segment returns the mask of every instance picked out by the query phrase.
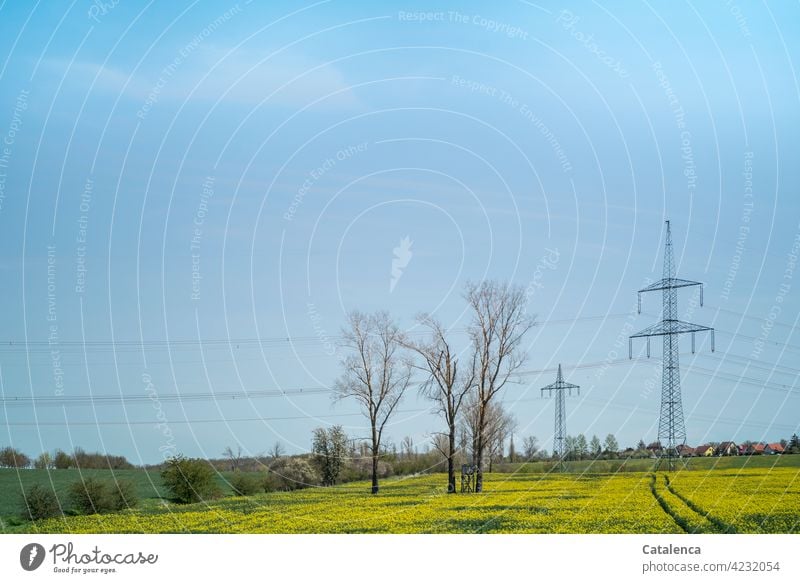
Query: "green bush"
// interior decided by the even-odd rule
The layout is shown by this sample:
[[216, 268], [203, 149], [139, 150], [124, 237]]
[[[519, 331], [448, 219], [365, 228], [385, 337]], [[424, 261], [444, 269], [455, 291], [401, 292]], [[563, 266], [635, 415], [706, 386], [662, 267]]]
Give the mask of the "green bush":
[[250, 474], [236, 471], [230, 481], [230, 485], [236, 495], [243, 496], [250, 496], [262, 489], [262, 486], [256, 478]]
[[268, 470], [264, 474], [261, 483], [263, 490], [267, 493], [277, 491], [281, 489], [281, 485], [279, 480], [277, 476], [273, 473]]
[[188, 459], [182, 456], [176, 456], [167, 461], [166, 466], [160, 473], [165, 486], [171, 493], [176, 501], [183, 503], [192, 503], [208, 499], [219, 497], [220, 491], [214, 480], [214, 471], [207, 461], [199, 459]]
[[21, 509], [20, 514], [24, 519], [35, 520], [59, 516], [61, 513], [56, 495], [51, 489], [39, 484], [34, 484], [29, 488], [27, 492], [23, 492], [21, 503]]
[[73, 483], [69, 487], [69, 498], [73, 509], [82, 514], [98, 514], [115, 510], [110, 490], [108, 486], [105, 482], [95, 478], [89, 477]]
[[61, 450], [56, 450], [55, 455], [53, 460], [53, 464], [56, 469], [66, 469], [70, 468], [74, 466], [74, 459], [68, 454]]
[[139, 500], [135, 485], [131, 480], [118, 480], [111, 485], [109, 494], [111, 507], [114, 511], [118, 511], [136, 507]]
[[81, 514], [98, 514], [119, 511], [135, 507], [139, 501], [134, 484], [127, 480], [110, 482], [91, 477], [72, 483], [69, 488], [69, 499], [74, 510]]

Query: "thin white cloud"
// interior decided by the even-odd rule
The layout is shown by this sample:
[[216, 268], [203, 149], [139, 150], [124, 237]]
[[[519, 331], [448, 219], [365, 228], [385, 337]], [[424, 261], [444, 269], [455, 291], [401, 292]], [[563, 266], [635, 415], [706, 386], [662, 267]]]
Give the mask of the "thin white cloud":
[[103, 91], [115, 94], [123, 92], [132, 99], [144, 101], [154, 96], [158, 102], [191, 99], [216, 101], [220, 100], [256, 105], [269, 97], [265, 104], [301, 108], [318, 99], [323, 99], [312, 107], [316, 109], [356, 108], [361, 104], [342, 73], [337, 68], [294, 55], [278, 54], [265, 61], [267, 53], [259, 54], [241, 50], [234, 52], [219, 47], [204, 46], [183, 57], [179, 52], [157, 66], [142, 67], [133, 75], [112, 67], [91, 62], [50, 59], [44, 63], [56, 77], [67, 75], [67, 86], [87, 90], [94, 82], [93, 91]]
[[52, 77], [59, 80], [66, 75], [65, 85], [79, 89], [84, 92], [88, 91], [91, 86], [93, 91], [102, 91], [117, 94], [123, 91], [130, 94], [142, 94], [146, 88], [138, 79], [123, 71], [112, 67], [85, 61], [73, 61], [53, 58], [44, 60], [42, 64], [43, 68], [51, 73]]
[[[188, 94], [195, 88], [194, 97], [217, 99], [225, 95], [224, 99], [254, 104], [259, 103], [269, 96], [269, 103], [295, 107], [301, 107], [321, 98], [325, 98], [314, 107], [329, 109], [357, 107], [360, 103], [343, 74], [337, 68], [294, 55], [277, 54], [264, 61], [266, 54], [256, 54], [246, 51], [241, 51], [228, 55], [228, 51], [213, 47], [209, 47], [200, 51], [198, 56], [199, 66], [188, 72], [182, 90]], [[204, 79], [206, 72], [212, 70], [211, 74]]]

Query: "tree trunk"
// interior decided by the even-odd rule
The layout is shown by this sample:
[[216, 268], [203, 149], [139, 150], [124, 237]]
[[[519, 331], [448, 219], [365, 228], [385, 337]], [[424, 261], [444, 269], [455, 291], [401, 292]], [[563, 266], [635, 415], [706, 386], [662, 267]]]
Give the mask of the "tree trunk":
[[483, 458], [483, 440], [479, 437], [475, 455], [475, 467], [476, 465], [475, 474], [475, 492], [482, 492], [482, 480]]
[[378, 477], [378, 454], [373, 452], [372, 463], [372, 483], [371, 494], [377, 494], [379, 490]]
[[378, 471], [379, 449], [380, 446], [376, 429], [373, 423], [372, 436], [372, 481], [371, 494], [377, 494], [379, 490], [378, 477]]
[[448, 493], [456, 493], [456, 480], [455, 475], [454, 460], [456, 449], [455, 440], [456, 442], [455, 429], [455, 425], [451, 425], [449, 435], [449, 453], [447, 461], [448, 467]]
[[481, 403], [479, 414], [477, 430], [475, 453], [475, 460], [474, 462], [476, 467], [475, 486], [475, 492], [478, 493], [482, 492], [482, 480], [483, 458], [484, 443], [483, 434], [485, 430], [485, 414], [484, 405]]

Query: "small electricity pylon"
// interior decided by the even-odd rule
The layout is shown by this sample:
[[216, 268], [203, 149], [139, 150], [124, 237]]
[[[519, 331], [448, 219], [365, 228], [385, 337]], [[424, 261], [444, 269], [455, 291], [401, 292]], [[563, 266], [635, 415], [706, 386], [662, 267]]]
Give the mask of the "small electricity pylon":
[[544, 392], [549, 391], [548, 396], [552, 396], [553, 391], [556, 391], [555, 415], [554, 450], [559, 460], [559, 470], [563, 471], [564, 467], [563, 463], [565, 457], [566, 421], [565, 400], [564, 391], [568, 391], [571, 397], [572, 389], [576, 389], [578, 396], [580, 393], [578, 385], [567, 383], [563, 380], [561, 364], [558, 365], [557, 380], [553, 383], [541, 388], [541, 395], [544, 396]]
[[666, 220], [666, 239], [662, 279], [638, 291], [638, 312], [641, 313], [641, 293], [662, 290], [663, 312], [661, 321], [629, 337], [629, 357], [632, 358], [632, 338], [647, 338], [647, 356], [650, 357], [650, 336], [663, 336], [662, 373], [662, 389], [658, 435], [658, 439], [661, 445], [661, 456], [658, 466], [666, 456], [669, 472], [674, 469], [673, 458], [678, 455], [677, 447], [686, 443], [686, 432], [682, 404], [679, 364], [679, 348], [678, 335], [691, 332], [692, 338], [692, 353], [695, 353], [695, 333], [707, 331], [711, 332], [711, 350], [714, 351], [714, 328], [677, 320], [677, 288], [700, 286], [700, 306], [703, 305], [703, 283], [676, 278], [674, 264], [670, 222]]

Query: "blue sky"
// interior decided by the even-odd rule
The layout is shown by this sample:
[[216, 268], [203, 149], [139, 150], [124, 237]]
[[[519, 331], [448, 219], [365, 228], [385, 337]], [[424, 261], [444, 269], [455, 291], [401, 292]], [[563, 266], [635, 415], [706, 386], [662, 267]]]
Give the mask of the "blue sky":
[[[715, 354], [705, 339], [694, 356], [685, 338], [681, 360], [688, 441], [785, 439], [798, 429], [798, 289], [794, 261], [800, 234], [799, 172], [795, 139], [800, 128], [797, 5], [756, 3], [454, 3], [161, 3], [0, 3], [0, 242], [2, 246], [0, 365], [5, 402], [0, 439], [31, 453], [76, 446], [125, 454], [135, 462], [156, 462], [167, 452], [217, 456], [227, 444], [258, 454], [279, 440], [292, 452], [305, 451], [315, 426], [340, 422], [353, 437], [367, 435], [355, 404], [333, 404], [327, 391], [339, 372], [335, 341], [348, 309], [387, 309], [409, 330], [418, 311], [433, 311], [453, 329], [454, 342], [463, 345], [466, 316], [460, 293], [465, 281], [487, 277], [512, 281], [531, 290], [528, 309], [541, 322], [528, 337], [526, 373], [502, 397], [517, 419], [517, 440], [532, 434], [550, 448], [553, 406], [537, 389], [553, 380], [558, 362], [583, 394], [568, 401], [568, 432], [616, 436], [623, 445], [656, 438], [660, 382], [659, 347], [651, 361], [627, 361], [627, 335], [659, 319], [660, 297], [643, 297], [643, 314], [635, 317], [636, 290], [660, 276], [665, 218], [672, 220], [678, 275], [706, 282], [704, 308], [686, 291], [678, 308], [682, 318], [717, 328]], [[412, 391], [388, 432], [396, 443], [408, 434], [422, 445], [439, 423]], [[125, 395], [126, 403], [61, 406], [46, 399]], [[225, 393], [278, 390], [290, 394], [243, 400], [224, 398]], [[218, 394], [218, 400], [173, 400], [176, 394]], [[400, 275], [392, 279], [394, 248], [403, 248]], [[14, 398], [37, 397], [36, 405], [7, 402]]]

